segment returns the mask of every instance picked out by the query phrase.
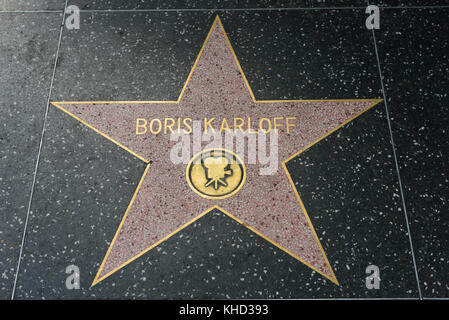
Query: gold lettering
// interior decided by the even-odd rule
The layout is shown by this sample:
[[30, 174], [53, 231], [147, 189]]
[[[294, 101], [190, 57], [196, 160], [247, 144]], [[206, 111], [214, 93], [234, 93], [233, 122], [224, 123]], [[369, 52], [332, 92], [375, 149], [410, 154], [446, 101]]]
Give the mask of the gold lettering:
[[281, 123], [277, 123], [277, 120], [281, 120], [285, 118], [283, 117], [274, 117], [273, 119], [274, 125], [274, 129], [276, 133], [278, 128], [279, 127], [283, 127], [283, 124]]
[[248, 119], [248, 134], [255, 134], [258, 132], [254, 130], [251, 128], [251, 119], [250, 117], [246, 118]]
[[177, 130], [179, 134], [180, 132], [181, 119], [179, 116], [177, 119]]
[[[147, 123], [147, 119], [137, 118], [136, 123], [136, 135], [138, 135], [145, 134], [147, 131], [147, 126], [146, 128]], [[140, 129], [138, 128], [144, 128], [143, 132], [138, 130]], [[139, 124], [142, 122], [143, 122], [143, 124]]]
[[[252, 123], [251, 117], [247, 116], [246, 118], [238, 117], [234, 117], [231, 124], [227, 118], [218, 119], [215, 117], [210, 118], [204, 117], [204, 133], [206, 134], [209, 129], [214, 133], [218, 131], [221, 135], [225, 131], [230, 132], [234, 131], [235, 134], [239, 129], [243, 133], [247, 132], [249, 134], [256, 134], [259, 132], [270, 133], [273, 128], [276, 132], [284, 127], [288, 135], [292, 128], [297, 126], [296, 121], [297, 117], [289, 117], [279, 116], [260, 119], [257, 127], [257, 120]], [[163, 119], [156, 118], [152, 119], [136, 118], [136, 135], [142, 135], [147, 133], [148, 131], [155, 135], [162, 133], [165, 134], [169, 134], [178, 130], [178, 134], [182, 129], [185, 134], [191, 134], [193, 131], [192, 118], [175, 117], [177, 118], [168, 117]]]

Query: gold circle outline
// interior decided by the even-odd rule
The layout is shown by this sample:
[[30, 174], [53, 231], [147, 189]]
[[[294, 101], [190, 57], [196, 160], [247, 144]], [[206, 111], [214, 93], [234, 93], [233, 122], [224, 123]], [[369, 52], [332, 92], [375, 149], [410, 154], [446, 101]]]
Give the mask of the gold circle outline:
[[[190, 187], [195, 193], [204, 198], [211, 199], [224, 199], [232, 196], [238, 192], [242, 188], [246, 181], [246, 167], [244, 163], [239, 156], [235, 153], [227, 149], [223, 148], [209, 148], [201, 151], [194, 155], [189, 162], [186, 167], [186, 179]], [[233, 155], [240, 163], [243, 169], [243, 176], [240, 185], [230, 193], [222, 196], [209, 196], [202, 193], [197, 190], [193, 185], [190, 180], [189, 173], [189, 169], [193, 162], [193, 160], [203, 153], [208, 152], [214, 150], [224, 151], [228, 153]]]

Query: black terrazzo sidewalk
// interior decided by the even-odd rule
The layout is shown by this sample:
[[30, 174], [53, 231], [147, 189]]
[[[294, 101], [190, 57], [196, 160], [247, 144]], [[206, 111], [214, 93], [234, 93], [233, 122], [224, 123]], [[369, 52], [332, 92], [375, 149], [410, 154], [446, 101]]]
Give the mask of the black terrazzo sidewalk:
[[[365, 27], [365, 1], [195, 1], [70, 1], [58, 0], [20, 1], [6, 0], [0, 8], [0, 104], [1, 111], [0, 153], [0, 299], [29, 299], [69, 299], [274, 298], [449, 298], [449, 60], [449, 0], [426, 1], [427, 8], [412, 0], [380, 1], [381, 28], [373, 33]], [[319, 238], [340, 282], [337, 286], [217, 210], [209, 214], [95, 286], [90, 286], [145, 168], [145, 164], [90, 129], [50, 105], [46, 116], [47, 101], [173, 100], [177, 97], [217, 13], [221, 19], [257, 99], [386, 99], [372, 109], [291, 161], [288, 168], [313, 222]], [[82, 9], [80, 30], [69, 30], [60, 25], [65, 6], [72, 4]], [[368, 290], [365, 284], [366, 267], [373, 264], [380, 268], [380, 289]], [[66, 289], [66, 267], [73, 264], [80, 268], [81, 289]], [[397, 147], [393, 153], [392, 136]], [[44, 119], [45, 133], [41, 142]]]

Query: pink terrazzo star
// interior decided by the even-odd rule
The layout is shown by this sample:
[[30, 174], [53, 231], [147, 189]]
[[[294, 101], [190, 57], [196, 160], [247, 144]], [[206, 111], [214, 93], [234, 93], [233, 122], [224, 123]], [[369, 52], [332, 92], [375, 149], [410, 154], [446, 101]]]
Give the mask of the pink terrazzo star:
[[185, 176], [186, 164], [173, 165], [169, 155], [174, 142], [170, 140], [170, 134], [149, 134], [136, 135], [136, 119], [189, 118], [199, 120], [210, 117], [233, 119], [237, 117], [249, 117], [257, 122], [257, 118], [294, 117], [296, 122], [287, 134], [285, 126], [279, 130], [279, 163], [283, 163], [379, 102], [379, 100], [359, 100], [257, 101], [249, 87], [220, 21], [217, 16], [195, 64], [177, 101], [119, 102], [57, 102], [53, 104], [145, 161], [152, 159], [151, 169], [148, 165], [94, 281], [94, 285], [129, 263], [212, 209], [218, 208], [336, 284], [337, 280], [332, 269], [332, 262], [328, 260], [305, 209], [284, 165], [273, 175], [259, 175], [260, 164], [246, 164], [247, 172], [246, 182], [238, 192], [229, 198], [218, 200], [202, 198], [189, 187]]

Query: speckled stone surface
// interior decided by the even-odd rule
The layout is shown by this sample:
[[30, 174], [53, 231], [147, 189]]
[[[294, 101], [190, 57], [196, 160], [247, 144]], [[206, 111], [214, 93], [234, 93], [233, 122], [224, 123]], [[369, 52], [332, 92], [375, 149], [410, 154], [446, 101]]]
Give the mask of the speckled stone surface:
[[[286, 102], [254, 103], [225, 37], [225, 32], [217, 19], [179, 103], [115, 104], [58, 104], [62, 108], [141, 156], [152, 161], [150, 171], [145, 177], [103, 268], [98, 277], [103, 278], [147, 249], [184, 225], [214, 205], [218, 205], [245, 223], [329, 277], [333, 277], [332, 272], [328, 267], [304, 212], [300, 207], [288, 178], [280, 164], [298, 151], [303, 149], [335, 128], [377, 103], [374, 99], [366, 101], [342, 101]], [[288, 117], [295, 118], [287, 134], [285, 123], [279, 133], [279, 153], [276, 174], [263, 176], [259, 174], [260, 168], [266, 165], [247, 165], [247, 177], [244, 187], [230, 199], [218, 200], [202, 199], [191, 191], [185, 176], [186, 164], [173, 164], [170, 160], [170, 154], [175, 142], [166, 134], [153, 135], [149, 133], [136, 136], [136, 119], [188, 118], [199, 121], [212, 116], [222, 119], [227, 118], [231, 123], [234, 117], [249, 117], [257, 124], [261, 118]], [[202, 143], [203, 149], [207, 142]]]
[[1, 72], [0, 81], [0, 142], [0, 292], [0, 299], [10, 298], [22, 235], [33, 177], [43, 118], [46, 106], [57, 46], [61, 14], [46, 14], [30, 15], [14, 13], [10, 14], [0, 13], [0, 68]]
[[[383, 103], [378, 105], [288, 163], [294, 183], [304, 202], [320, 240], [340, 282], [338, 286], [219, 211], [211, 212], [90, 289], [91, 284], [145, 167], [144, 163], [54, 107], [50, 111], [35, 195], [16, 294], [17, 299], [95, 298], [331, 298], [418, 297], [417, 288]], [[382, 98], [372, 37], [364, 27], [364, 10], [345, 9], [284, 12], [219, 12], [250, 85], [258, 99], [331, 99]], [[214, 18], [214, 12], [148, 12], [82, 13], [82, 29], [64, 32], [52, 101], [97, 100], [176, 100]], [[370, 264], [379, 265], [382, 282], [379, 290], [368, 290], [365, 285], [365, 268]], [[80, 266], [81, 290], [67, 290], [65, 269], [70, 263]], [[434, 240], [445, 236], [444, 230], [432, 234], [440, 220], [436, 219], [434, 227], [426, 230]], [[385, 36], [400, 38], [399, 30]], [[392, 59], [393, 53], [387, 56], [381, 52], [382, 59]], [[422, 21], [415, 17], [416, 24], [422, 27]], [[402, 74], [394, 69], [394, 77]], [[438, 118], [444, 122], [444, 112]]]
[[385, 78], [386, 94], [392, 120], [393, 132], [395, 139], [414, 245], [417, 259], [417, 265], [424, 297], [449, 297], [449, 226], [449, 168], [448, 164], [449, 152], [449, 109], [449, 26], [448, 21], [449, 9], [427, 10], [382, 10], [384, 26], [381, 30], [376, 32], [381, 60], [382, 71]]
[[63, 10], [65, 5], [66, 0], [0, 0], [0, 11], [19, 11], [24, 10], [22, 11], [37, 10]]

